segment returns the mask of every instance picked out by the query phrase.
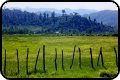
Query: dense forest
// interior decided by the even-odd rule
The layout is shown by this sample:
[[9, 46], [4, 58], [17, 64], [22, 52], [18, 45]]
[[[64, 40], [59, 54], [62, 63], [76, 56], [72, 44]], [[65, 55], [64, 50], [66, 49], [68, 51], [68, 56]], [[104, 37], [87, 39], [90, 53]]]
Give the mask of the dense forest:
[[83, 16], [89, 18], [89, 15], [93, 21], [94, 18], [95, 20], [96, 18], [97, 22], [101, 22], [102, 20], [103, 24], [104, 24], [112, 26], [115, 28], [116, 32], [118, 32], [118, 11], [116, 10], [104, 10], [100, 11], [86, 15]]
[[77, 13], [75, 12], [68, 14], [67, 14], [65, 10], [63, 10], [61, 11], [62, 15], [57, 17], [55, 12], [51, 12], [50, 14], [46, 13], [46, 12], [38, 14], [32, 13], [26, 11], [22, 11], [17, 9], [12, 10], [5, 8], [7, 9], [2, 9], [2, 34], [39, 34], [48, 33], [53, 34], [57, 33], [62, 34], [77, 34], [88, 33], [86, 34], [97, 33], [114, 33], [114, 28], [111, 26], [104, 25], [103, 22], [97, 22], [95, 18], [93, 21], [90, 17], [88, 18], [83, 17]]

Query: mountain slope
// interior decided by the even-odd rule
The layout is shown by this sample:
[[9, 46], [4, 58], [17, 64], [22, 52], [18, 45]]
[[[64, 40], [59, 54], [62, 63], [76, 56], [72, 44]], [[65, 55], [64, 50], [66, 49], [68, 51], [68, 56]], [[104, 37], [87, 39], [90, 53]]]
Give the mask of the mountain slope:
[[116, 29], [117, 32], [118, 30], [118, 11], [114, 10], [116, 11], [110, 10], [105, 10], [97, 12], [91, 14], [87, 14], [83, 16], [89, 18], [89, 15], [92, 20], [95, 19], [98, 21], [96, 22], [101, 22], [102, 20], [103, 24], [104, 24], [112, 26]]
[[15, 10], [3, 9], [2, 12], [2, 32], [5, 33], [9, 33], [7, 32], [14, 33], [30, 33], [28, 32], [33, 33], [53, 33], [58, 32], [66, 34], [74, 34], [87, 33], [91, 34], [92, 33], [103, 33], [110, 32], [108, 33], [114, 32], [114, 31], [113, 27], [104, 25], [100, 23], [97, 23], [95, 20], [93, 21], [84, 17], [81, 17], [81, 16], [77, 14], [71, 15], [64, 15], [56, 17], [55, 16], [56, 14], [54, 13], [53, 12], [51, 16], [47, 16], [49, 15], [45, 13], [44, 14], [38, 15], [37, 14], [24, 11], [19, 10]]

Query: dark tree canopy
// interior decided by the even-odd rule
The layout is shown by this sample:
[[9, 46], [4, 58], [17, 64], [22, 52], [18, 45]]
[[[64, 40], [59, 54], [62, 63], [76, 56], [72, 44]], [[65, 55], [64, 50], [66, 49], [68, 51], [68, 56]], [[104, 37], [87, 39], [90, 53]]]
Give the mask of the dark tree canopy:
[[2, 33], [6, 34], [7, 33], [15, 34], [20, 33], [20, 34], [35, 33], [41, 34], [42, 33], [56, 33], [56, 32], [68, 34], [79, 34], [83, 32], [88, 33], [95, 33], [110, 32], [114, 32], [114, 31], [113, 27], [105, 25], [101, 22], [102, 23], [98, 23], [95, 18], [93, 21], [92, 21], [89, 16], [89, 19], [88, 19], [84, 17], [82, 17], [77, 13], [76, 12], [69, 14], [67, 14], [65, 10], [62, 10], [61, 13], [63, 13], [63, 16], [56, 16], [56, 13], [54, 12], [52, 12], [50, 16], [49, 14], [45, 12], [38, 15], [37, 14], [28, 12], [15, 9], [14, 10], [4, 9], [2, 11]]

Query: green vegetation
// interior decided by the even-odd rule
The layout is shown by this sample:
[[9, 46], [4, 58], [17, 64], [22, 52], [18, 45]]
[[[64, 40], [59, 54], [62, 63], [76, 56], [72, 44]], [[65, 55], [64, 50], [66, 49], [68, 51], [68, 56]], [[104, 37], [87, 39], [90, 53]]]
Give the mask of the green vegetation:
[[[6, 68], [7, 78], [52, 78], [92, 78], [109, 77], [113, 76], [112, 77], [116, 76], [118, 72], [118, 68], [115, 61], [116, 60], [114, 50], [114, 46], [116, 49], [118, 55], [118, 37], [108, 36], [49, 36], [31, 35], [2, 35], [2, 74], [4, 71], [4, 58], [5, 48], [7, 57]], [[97, 64], [98, 55], [100, 51], [100, 47], [102, 47], [103, 53], [104, 64], [107, 69], [103, 68], [101, 63], [101, 59], [100, 57], [100, 62], [98, 67]], [[46, 68], [46, 73], [44, 73], [43, 68], [42, 59], [43, 45], [45, 45], [45, 54], [46, 60], [45, 58]], [[16, 75], [15, 74], [17, 71], [17, 62], [16, 49], [18, 49], [19, 60], [20, 64], [20, 74]], [[29, 48], [28, 63], [28, 71], [32, 74], [27, 75], [26, 72], [26, 58], [27, 48]], [[34, 72], [34, 67], [39, 48], [40, 48], [40, 52], [38, 60], [37, 68], [37, 72], [35, 74]], [[94, 66], [96, 70], [92, 69], [92, 67], [90, 63], [90, 49], [88, 48], [92, 48], [93, 62]], [[72, 68], [70, 69], [71, 62], [74, 48], [74, 45], [76, 45], [76, 49], [74, 58], [74, 62]], [[78, 63], [79, 59], [78, 48], [79, 46], [81, 50], [81, 59], [82, 63], [81, 66], [81, 70]], [[55, 52], [55, 48], [57, 48], [57, 70], [56, 72], [54, 62]], [[65, 71], [62, 70], [62, 48], [64, 52], [64, 67]], [[108, 75], [109, 72], [111, 75]], [[106, 74], [109, 76], [103, 75]]]
[[6, 8], [7, 9], [2, 9], [2, 34], [34, 34], [40, 34], [44, 33], [55, 34], [57, 31], [57, 33], [66, 34], [79, 34], [83, 33], [83, 32], [87, 34], [96, 33], [109, 33], [109, 34], [118, 32], [117, 30], [116, 32], [113, 26], [108, 26], [104, 24], [102, 23], [104, 22], [97, 22], [97, 20], [95, 19], [92, 20], [91, 18], [87, 19], [87, 18], [80, 15], [76, 12], [70, 13], [72, 14], [66, 14], [68, 13], [64, 10], [60, 11], [62, 12], [62, 15], [60, 16], [56, 16], [56, 13], [54, 11], [49, 13], [45, 12], [39, 14], [27, 12], [28, 11], [23, 11], [15, 9], [11, 10]]

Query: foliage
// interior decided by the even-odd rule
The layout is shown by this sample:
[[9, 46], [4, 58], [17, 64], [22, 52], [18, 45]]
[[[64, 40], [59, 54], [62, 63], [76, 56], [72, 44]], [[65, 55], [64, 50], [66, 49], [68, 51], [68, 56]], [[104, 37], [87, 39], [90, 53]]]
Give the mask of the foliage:
[[[35, 33], [39, 34], [44, 33], [54, 33], [58, 32], [62, 34], [79, 34], [83, 32], [85, 32], [89, 34], [93, 33], [97, 33], [110, 32], [108, 33], [114, 32], [114, 31], [113, 27], [104, 25], [100, 23], [97, 22], [95, 18], [93, 21], [89, 18], [90, 19], [88, 19], [79, 15], [78, 13], [74, 12], [74, 15], [71, 15], [67, 14], [65, 10], [60, 11], [64, 14], [61, 16], [56, 16], [56, 13], [54, 12], [52, 12], [50, 16], [49, 14], [45, 12], [38, 15], [34, 13], [26, 12], [28, 11], [23, 11], [15, 9], [14, 10], [10, 10], [6, 8], [7, 9], [2, 9], [2, 33], [5, 34], [9, 33], [10, 34], [17, 34], [15, 33], [24, 34]], [[37, 27], [41, 28], [37, 30], [36, 27], [39, 28]], [[32, 27], [32, 28], [30, 27], [31, 25]], [[18, 27], [20, 28], [17, 28]]]
[[85, 15], [83, 16], [89, 18], [90, 15], [91, 20], [92, 20], [96, 19], [97, 21], [97, 22], [107, 25], [113, 26], [116, 32], [118, 32], [118, 11], [116, 10], [104, 10], [100, 11], [93, 13]]

